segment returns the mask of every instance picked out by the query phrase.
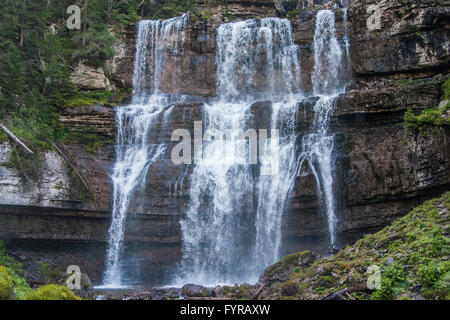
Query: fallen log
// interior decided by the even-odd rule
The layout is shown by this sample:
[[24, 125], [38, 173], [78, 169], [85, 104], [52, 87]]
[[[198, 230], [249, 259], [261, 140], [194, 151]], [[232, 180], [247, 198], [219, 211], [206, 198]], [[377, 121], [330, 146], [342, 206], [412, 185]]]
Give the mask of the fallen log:
[[[341, 290], [340, 290], [336, 292], [333, 292], [321, 298], [320, 300], [334, 300], [338, 298], [344, 298], [341, 296], [349, 290], [346, 288]], [[346, 300], [345, 297], [344, 300]]]
[[260, 295], [265, 287], [264, 283], [263, 285], [260, 286], [255, 293], [251, 298], [251, 300], [258, 300]]
[[34, 154], [34, 152], [30, 149], [16, 136], [10, 131], [1, 123], [0, 124], [0, 129], [12, 140], [18, 145], [26, 152], [30, 154]]

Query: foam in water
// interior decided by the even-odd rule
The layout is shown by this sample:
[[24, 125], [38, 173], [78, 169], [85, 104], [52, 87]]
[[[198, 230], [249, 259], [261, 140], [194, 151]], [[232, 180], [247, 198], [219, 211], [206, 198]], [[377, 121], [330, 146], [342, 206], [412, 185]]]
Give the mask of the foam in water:
[[[112, 220], [109, 232], [109, 241], [106, 259], [106, 267], [103, 281], [104, 287], [123, 287], [123, 279], [121, 279], [121, 260], [125, 230], [125, 222], [131, 199], [135, 190], [144, 185], [149, 167], [164, 154], [167, 147], [163, 144], [150, 144], [148, 140], [151, 133], [152, 125], [159, 117], [161, 113], [167, 111], [167, 107], [170, 101], [169, 97], [162, 94], [160, 88], [160, 80], [164, 66], [164, 60], [169, 49], [178, 50], [178, 41], [183, 41], [181, 30], [185, 23], [186, 16], [183, 16], [163, 21], [141, 21], [138, 25], [138, 35], [137, 39], [133, 80], [133, 96], [131, 105], [116, 108], [116, 122], [118, 130], [116, 152], [116, 159], [111, 178], [113, 183]], [[146, 57], [149, 37], [152, 42], [150, 46], [152, 50], [150, 58]], [[152, 79], [150, 89], [149, 87], [148, 78]], [[174, 48], [168, 47], [174, 44]]]

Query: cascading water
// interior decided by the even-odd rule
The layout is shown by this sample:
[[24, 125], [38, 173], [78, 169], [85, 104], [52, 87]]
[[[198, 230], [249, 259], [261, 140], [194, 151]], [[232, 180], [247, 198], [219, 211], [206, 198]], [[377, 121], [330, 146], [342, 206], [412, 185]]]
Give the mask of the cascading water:
[[266, 176], [254, 172], [254, 167], [225, 154], [221, 138], [203, 144], [203, 159], [195, 167], [191, 178], [190, 205], [185, 218], [181, 223], [183, 238], [183, 260], [181, 264], [179, 283], [193, 282], [206, 284], [231, 283], [238, 281], [254, 281], [265, 266], [276, 261], [281, 237], [281, 215], [296, 173], [295, 148], [295, 126], [294, 115], [300, 96], [300, 67], [298, 59], [298, 47], [294, 45], [290, 21], [281, 19], [268, 18], [220, 25], [217, 34], [217, 78], [218, 98], [216, 102], [205, 107], [205, 128], [221, 136], [225, 131], [232, 132], [230, 140], [238, 141], [237, 132], [245, 128], [251, 118], [250, 107], [256, 100], [272, 100], [272, 129], [278, 128], [283, 136], [278, 144], [275, 132], [267, 141], [268, 161], [261, 164], [260, 172], [269, 171], [272, 175]]
[[[341, 74], [342, 51], [336, 38], [334, 12], [322, 9], [317, 15], [314, 42], [315, 67], [312, 77], [314, 95], [319, 97], [314, 109], [315, 117], [312, 132], [301, 139], [301, 149], [298, 157], [296, 113], [300, 102], [305, 99], [300, 89], [299, 49], [294, 43], [290, 22], [284, 19], [272, 18], [250, 20], [220, 25], [217, 32], [217, 99], [204, 107], [203, 129], [208, 131], [210, 139], [202, 143], [201, 156], [196, 163], [190, 176], [189, 205], [181, 224], [183, 247], [183, 256], [177, 278], [178, 284], [195, 283], [215, 285], [219, 283], [255, 282], [265, 267], [278, 260], [281, 241], [281, 223], [296, 176], [305, 161], [309, 164], [318, 183], [326, 211], [331, 244], [334, 245], [336, 219], [333, 189], [333, 161], [334, 137], [328, 129], [335, 98], [346, 88]], [[183, 16], [163, 21], [141, 21], [138, 26], [133, 83], [132, 105], [117, 108], [116, 115], [118, 130], [115, 165], [112, 176], [114, 186], [113, 199], [113, 213], [104, 279], [104, 285], [114, 287], [123, 285], [120, 267], [127, 212], [135, 190], [144, 185], [149, 166], [166, 152], [166, 144], [149, 144], [149, 137], [159, 133], [152, 132], [153, 123], [162, 116], [163, 122], [174, 107], [169, 104], [184, 100], [163, 94], [161, 78], [169, 51], [172, 57], [180, 55], [184, 38], [183, 28], [187, 18]], [[224, 138], [249, 147], [249, 143], [241, 134], [253, 121], [252, 105], [268, 101], [271, 107], [271, 119], [267, 129], [279, 129], [269, 132], [268, 139], [258, 146], [259, 151], [265, 150], [266, 154], [259, 154], [259, 165], [248, 164], [249, 153], [239, 155], [223, 146]], [[176, 194], [187, 173], [185, 169], [170, 192]]]
[[336, 97], [345, 90], [344, 79], [342, 69], [342, 50], [336, 37], [335, 22], [334, 12], [330, 10], [320, 10], [316, 17], [316, 21], [314, 39], [314, 59], [315, 63], [312, 78], [314, 95], [319, 97], [314, 108], [315, 115], [313, 127], [313, 132], [303, 137], [302, 144], [302, 151], [299, 168], [301, 169], [305, 161], [307, 161], [316, 179], [323, 201], [328, 223], [328, 230], [331, 248], [335, 246], [336, 238], [336, 232], [335, 230], [337, 221], [335, 203], [335, 199], [333, 189], [333, 169], [334, 165], [333, 152], [335, 141], [334, 135], [329, 133], [329, 129], [330, 117], [333, 110]]
[[[118, 130], [116, 153], [116, 160], [111, 178], [113, 182], [112, 220], [109, 232], [109, 244], [106, 259], [106, 266], [103, 284], [110, 287], [119, 287], [123, 285], [123, 279], [121, 279], [121, 259], [125, 229], [125, 224], [127, 213], [134, 191], [144, 184], [147, 172], [152, 163], [163, 155], [166, 149], [165, 144], [150, 144], [148, 140], [152, 129], [152, 125], [167, 108], [170, 102], [170, 97], [161, 94], [160, 83], [166, 56], [169, 50], [177, 51], [180, 46], [178, 42], [183, 42], [182, 28], [187, 16], [183, 16], [163, 21], [141, 21], [138, 25], [133, 81], [133, 95], [131, 105], [116, 108], [116, 122]], [[149, 44], [149, 38], [153, 41], [150, 45], [151, 51], [150, 57], [146, 57]], [[152, 87], [148, 89], [148, 80], [151, 76], [152, 80]]]

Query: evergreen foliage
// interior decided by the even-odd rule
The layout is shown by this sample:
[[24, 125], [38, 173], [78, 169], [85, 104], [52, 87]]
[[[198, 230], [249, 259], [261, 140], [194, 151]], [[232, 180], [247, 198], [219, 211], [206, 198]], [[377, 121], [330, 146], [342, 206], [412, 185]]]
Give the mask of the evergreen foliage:
[[[10, 130], [27, 144], [34, 151], [51, 148], [51, 141], [63, 140], [67, 133], [58, 120], [58, 112], [79, 97], [78, 89], [70, 82], [70, 72], [81, 61], [85, 64], [95, 67], [100, 67], [114, 54], [113, 47], [116, 31], [123, 29], [125, 25], [135, 22], [143, 18], [150, 19], [166, 18], [178, 15], [193, 8], [193, 0], [171, 0], [167, 1], [139, 0], [5, 0], [0, 2], [0, 119]], [[66, 24], [69, 15], [66, 9], [71, 5], [78, 5], [81, 9], [81, 30], [68, 30]], [[4, 134], [0, 134], [0, 142], [7, 138]]]

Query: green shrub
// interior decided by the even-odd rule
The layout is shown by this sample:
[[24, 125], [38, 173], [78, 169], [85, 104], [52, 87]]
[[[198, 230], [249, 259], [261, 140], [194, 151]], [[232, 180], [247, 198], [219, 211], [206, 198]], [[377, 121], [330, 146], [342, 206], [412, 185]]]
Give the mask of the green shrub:
[[448, 106], [440, 110], [436, 107], [434, 108], [427, 109], [418, 115], [415, 115], [412, 110], [408, 110], [404, 115], [404, 120], [407, 126], [412, 129], [419, 132], [423, 133], [426, 129], [431, 128], [447, 126], [450, 126], [450, 120], [442, 116], [448, 111]]
[[6, 140], [7, 140], [8, 137], [7, 136], [4, 132], [0, 131], [0, 143], [1, 143]]
[[84, 92], [82, 91], [76, 92], [71, 96], [72, 97], [65, 102], [65, 107], [70, 107], [87, 106], [94, 105], [102, 103], [107, 103], [109, 98], [116, 93], [106, 90], [104, 91], [98, 91]]
[[4, 266], [0, 266], [0, 300], [8, 300], [12, 298], [13, 290], [13, 288], [11, 280], [7, 270]]
[[7, 255], [2, 241], [0, 241], [0, 265], [4, 266], [8, 272], [10, 278], [12, 282], [16, 299], [20, 299], [27, 293], [31, 290], [29, 286], [24, 277], [23, 265], [19, 262]]
[[444, 95], [444, 99], [450, 99], [450, 79], [448, 79], [443, 85], [442, 87]]
[[162, 1], [153, 17], [155, 19], [165, 19], [177, 16], [185, 12], [190, 11], [194, 9], [194, 0], [171, 0], [167, 1]]
[[55, 284], [48, 285], [42, 286], [30, 292], [24, 296], [23, 300], [81, 300], [81, 298], [75, 295], [71, 290], [64, 286], [55, 285]]
[[437, 288], [438, 286], [438, 281], [441, 275], [446, 271], [444, 265], [439, 264], [434, 262], [435, 261], [431, 261], [427, 264], [424, 264], [418, 267], [418, 275], [420, 283], [424, 285], [424, 287], [429, 288]]
[[381, 288], [373, 293], [372, 298], [379, 300], [392, 299], [399, 295], [404, 289], [407, 285], [406, 276], [402, 266], [396, 263], [393, 263], [382, 271], [381, 276]]

